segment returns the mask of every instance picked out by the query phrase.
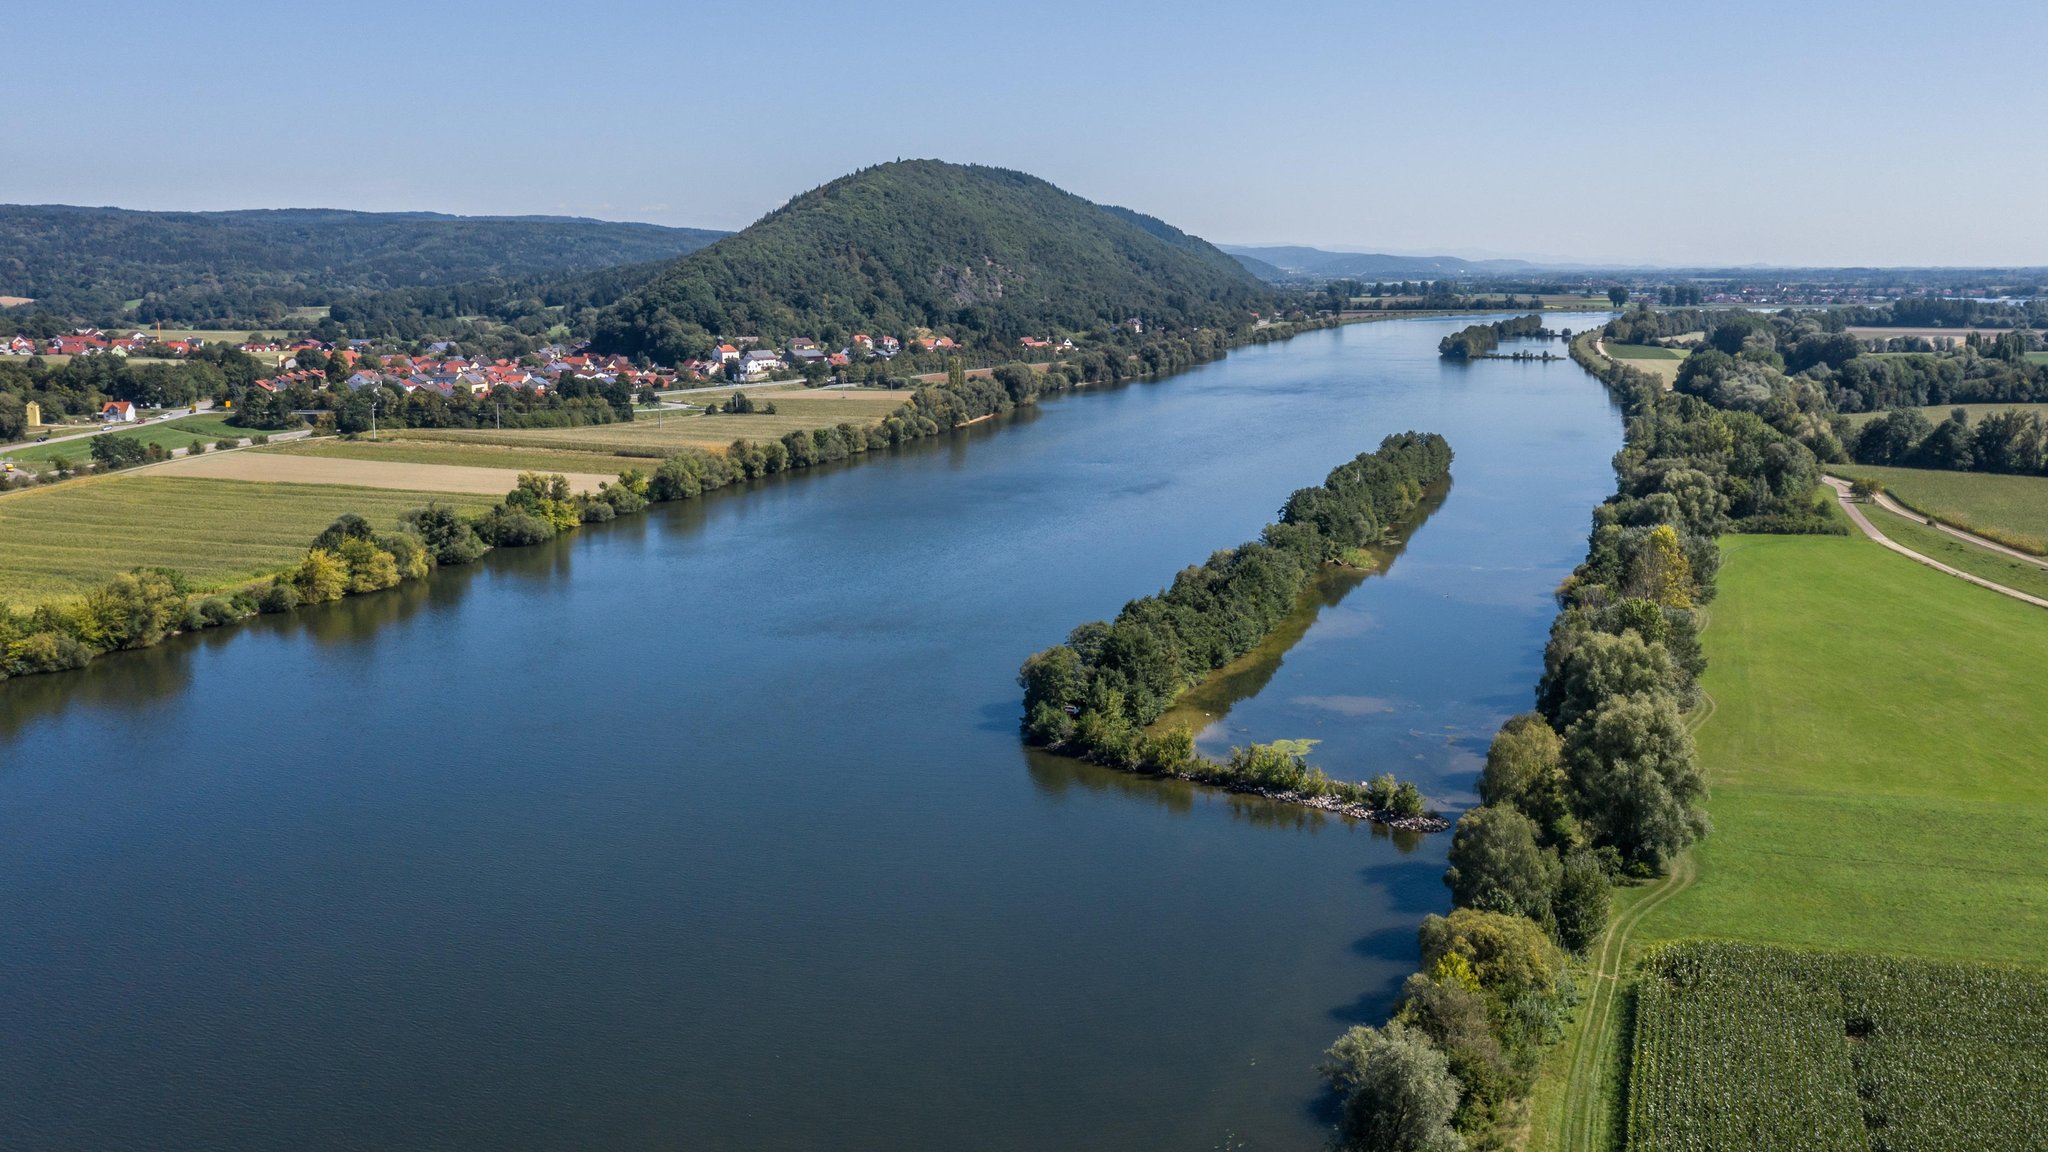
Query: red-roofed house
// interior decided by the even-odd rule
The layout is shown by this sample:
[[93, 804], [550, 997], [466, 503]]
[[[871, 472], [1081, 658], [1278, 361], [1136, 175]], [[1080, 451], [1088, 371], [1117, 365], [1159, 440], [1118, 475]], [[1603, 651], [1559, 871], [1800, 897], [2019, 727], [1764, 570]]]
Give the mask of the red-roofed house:
[[99, 415], [101, 420], [111, 423], [133, 422], [136, 418], [136, 410], [133, 403], [122, 401], [110, 401], [104, 405]]

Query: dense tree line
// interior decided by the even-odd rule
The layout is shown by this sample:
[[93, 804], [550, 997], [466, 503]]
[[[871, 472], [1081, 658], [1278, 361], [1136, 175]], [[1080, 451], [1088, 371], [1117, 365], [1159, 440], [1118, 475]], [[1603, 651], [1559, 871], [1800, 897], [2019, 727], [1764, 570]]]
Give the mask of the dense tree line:
[[1846, 324], [1862, 327], [1947, 327], [1961, 329], [1976, 328], [2048, 327], [2048, 300], [2034, 299], [2016, 302], [1922, 296], [1902, 298], [1882, 305], [1846, 307], [1838, 311]]
[[716, 336], [743, 333], [773, 341], [801, 335], [838, 347], [858, 332], [903, 334], [917, 328], [945, 332], [970, 345], [1015, 349], [1021, 337], [1112, 327], [1135, 317], [1147, 326], [1179, 330], [1248, 325], [1251, 311], [1272, 308], [1272, 292], [1227, 255], [1152, 218], [1096, 205], [1020, 172], [912, 160], [873, 167], [805, 193], [744, 231], [681, 260], [601, 314], [596, 327], [597, 349], [675, 362], [706, 352]]
[[1536, 313], [1492, 323], [1472, 325], [1442, 339], [1439, 345], [1439, 355], [1446, 359], [1466, 360], [1486, 356], [1495, 351], [1502, 340], [1541, 334], [1545, 332], [1541, 316]]
[[703, 247], [723, 234], [642, 224], [560, 219], [456, 217], [424, 213], [371, 213], [325, 210], [206, 212], [141, 212], [107, 208], [0, 205], [0, 294], [33, 298], [41, 311], [77, 322], [167, 323], [209, 327], [274, 326], [294, 308], [325, 304], [350, 293], [520, 277], [557, 276], [670, 258]]
[[2048, 473], [2048, 430], [2038, 412], [2015, 409], [1987, 414], [1972, 427], [1968, 411], [1957, 407], [1938, 425], [1914, 408], [1900, 408], [1864, 424], [1853, 442], [1853, 458], [1861, 464], [2034, 475]]
[[1322, 565], [1343, 561], [1379, 538], [1419, 502], [1428, 487], [1446, 478], [1453, 453], [1440, 436], [1405, 432], [1334, 470], [1323, 485], [1294, 492], [1259, 540], [1213, 554], [1204, 564], [1184, 569], [1166, 591], [1129, 602], [1113, 621], [1080, 625], [1065, 642], [1032, 656], [1021, 669], [1027, 740], [1115, 766], [1172, 769], [1141, 730], [1159, 717], [1182, 691], [1249, 650], [1295, 608], [1304, 587]]
[[[1445, 880], [1457, 910], [1422, 925], [1423, 970], [1409, 978], [1387, 1026], [1353, 1028], [1331, 1048], [1325, 1074], [1341, 1102], [1340, 1146], [1351, 1149], [1462, 1148], [1465, 1137], [1496, 1139], [1513, 1122], [1545, 1047], [1559, 1038], [1571, 995], [1563, 955], [1590, 946], [1604, 930], [1615, 879], [1656, 874], [1708, 831], [1705, 782], [1683, 719], [1704, 668], [1697, 611], [1714, 596], [1718, 534], [1729, 531], [1840, 531], [1814, 501], [1819, 465], [1811, 450], [1755, 410], [1769, 401], [1743, 392], [1727, 410], [1700, 396], [1667, 392], [1657, 377], [1592, 353], [1590, 334], [1573, 342], [1573, 356], [1611, 388], [1628, 419], [1625, 446], [1615, 459], [1617, 494], [1596, 510], [1586, 558], [1562, 586], [1534, 711], [1511, 718], [1492, 741], [1479, 787], [1482, 803], [1457, 821]], [[1737, 319], [1726, 333], [1715, 324], [1713, 352], [1734, 364], [1757, 364], [1749, 320]], [[1633, 314], [1615, 322], [1630, 334], [1657, 325]], [[1767, 379], [1764, 390], [1777, 399], [1783, 386]]]

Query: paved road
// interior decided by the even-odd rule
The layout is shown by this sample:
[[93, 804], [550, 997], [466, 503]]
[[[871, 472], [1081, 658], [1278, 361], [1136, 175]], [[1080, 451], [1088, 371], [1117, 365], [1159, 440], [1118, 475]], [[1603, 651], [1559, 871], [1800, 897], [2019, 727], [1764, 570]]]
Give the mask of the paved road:
[[[1834, 477], [1825, 477], [1827, 483], [1836, 490], [1841, 504], [1852, 520], [1868, 538], [1895, 552], [1940, 571], [1979, 586], [2039, 607], [2048, 608], [2048, 600], [2013, 589], [1952, 567], [1903, 546], [1892, 540], [1875, 527], [1863, 513], [1858, 503], [1850, 498], [1850, 483]], [[1976, 542], [1978, 538], [1959, 533], [1962, 538]]]

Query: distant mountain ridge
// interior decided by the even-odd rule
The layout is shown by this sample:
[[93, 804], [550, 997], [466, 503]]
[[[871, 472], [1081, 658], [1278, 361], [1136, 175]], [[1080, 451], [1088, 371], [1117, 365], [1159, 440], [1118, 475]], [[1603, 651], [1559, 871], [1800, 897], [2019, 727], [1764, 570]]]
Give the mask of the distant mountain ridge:
[[1495, 259], [1479, 260], [1450, 256], [1398, 256], [1389, 254], [1332, 252], [1304, 246], [1261, 246], [1221, 245], [1221, 250], [1239, 259], [1252, 273], [1273, 282], [1295, 279], [1355, 278], [1364, 279], [1421, 279], [1481, 275], [1513, 275], [1535, 271], [1543, 266], [1528, 261]]
[[166, 212], [58, 205], [0, 205], [0, 296], [30, 297], [51, 310], [86, 316], [116, 313], [135, 300], [134, 319], [236, 325], [274, 320], [293, 307], [324, 304], [347, 294], [488, 280], [577, 275], [610, 267], [668, 259], [703, 247], [726, 234], [717, 231], [559, 217], [456, 216], [429, 212], [376, 213], [334, 209], [265, 209], [210, 212]]
[[602, 313], [597, 324], [598, 348], [670, 361], [701, 353], [716, 335], [754, 335], [774, 342], [799, 335], [837, 345], [859, 332], [900, 335], [921, 328], [1010, 348], [1021, 337], [1110, 326], [1131, 319], [1166, 326], [1235, 326], [1270, 300], [1269, 290], [1227, 253], [1142, 212], [1095, 204], [1022, 172], [917, 159], [870, 167], [802, 194], [748, 228], [675, 262]]

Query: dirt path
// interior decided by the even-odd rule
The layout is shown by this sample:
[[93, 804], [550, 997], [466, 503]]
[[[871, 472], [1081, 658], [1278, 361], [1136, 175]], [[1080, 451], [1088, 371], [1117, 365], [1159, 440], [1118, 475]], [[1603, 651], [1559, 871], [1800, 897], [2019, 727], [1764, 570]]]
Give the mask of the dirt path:
[[1889, 495], [1880, 491], [1875, 496], [1876, 503], [1881, 507], [1905, 518], [1926, 522], [1938, 530], [1963, 541], [2048, 570], [2048, 559], [2018, 550], [1998, 542], [1929, 518], [1895, 502]]
[[[1981, 587], [2039, 607], [2048, 608], [2048, 600], [2019, 591], [1947, 565], [1897, 543], [1885, 535], [1873, 525], [1850, 495], [1850, 483], [1835, 477], [1825, 477], [1826, 481], [1837, 493], [1840, 504], [1860, 530], [1870, 539], [1893, 551], [1944, 573]], [[2033, 559], [1964, 533], [1951, 533], [1973, 543], [1982, 543], [1995, 547], [1999, 551], [2026, 559]], [[1909, 512], [1901, 511], [1903, 515], [1914, 516]]]
[[[264, 453], [236, 452], [184, 457], [156, 467], [160, 474], [224, 479], [334, 485], [501, 496], [515, 486], [520, 470], [469, 466], [408, 464], [396, 462]], [[616, 475], [566, 474], [573, 489], [593, 492], [600, 484], [617, 480]]]

